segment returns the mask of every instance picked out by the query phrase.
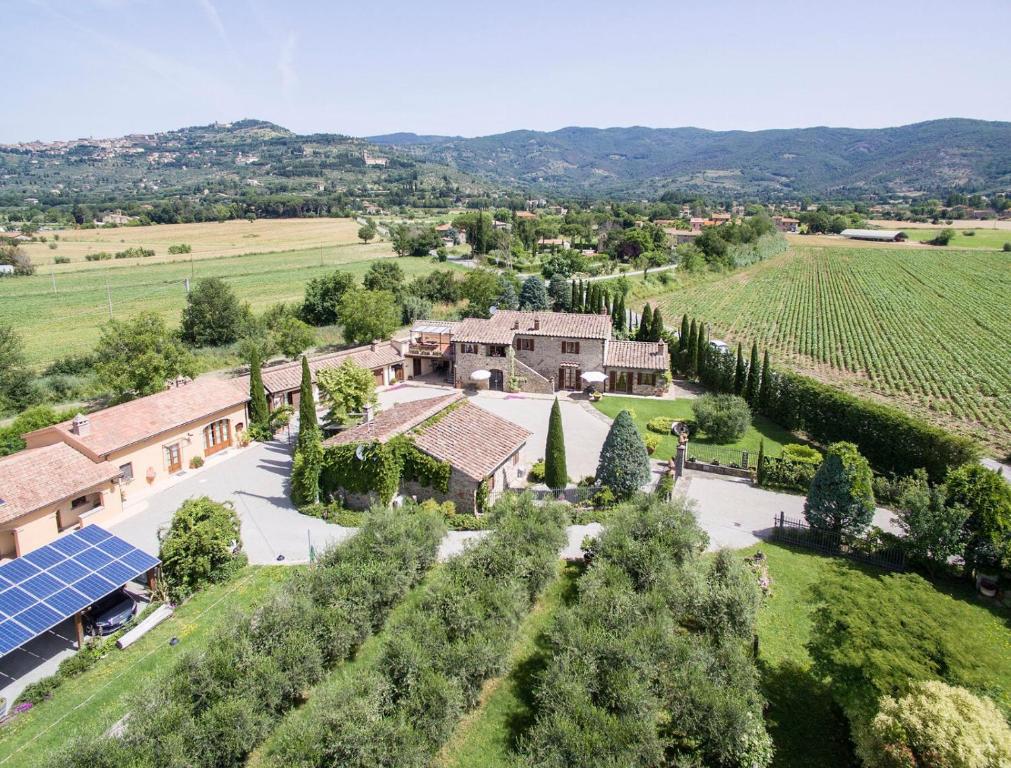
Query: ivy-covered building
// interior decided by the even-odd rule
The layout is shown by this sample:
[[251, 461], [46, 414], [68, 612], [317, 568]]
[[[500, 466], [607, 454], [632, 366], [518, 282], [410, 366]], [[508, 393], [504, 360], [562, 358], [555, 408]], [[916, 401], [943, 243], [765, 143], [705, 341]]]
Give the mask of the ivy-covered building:
[[339, 498], [350, 508], [363, 508], [375, 503], [389, 503], [397, 494], [422, 500], [452, 501], [459, 512], [480, 511], [503, 490], [523, 484], [525, 470], [519, 466], [519, 455], [530, 435], [527, 430], [474, 404], [460, 392], [402, 403], [379, 413], [366, 422], [326, 439], [321, 484], [324, 494]]

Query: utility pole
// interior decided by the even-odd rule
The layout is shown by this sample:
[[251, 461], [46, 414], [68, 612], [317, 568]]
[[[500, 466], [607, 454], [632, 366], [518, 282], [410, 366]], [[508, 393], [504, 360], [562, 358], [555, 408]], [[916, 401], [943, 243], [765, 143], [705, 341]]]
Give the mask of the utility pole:
[[53, 294], [56, 295], [57, 293], [57, 289], [54, 270], [51, 265], [51, 270], [52, 286]]
[[323, 267], [324, 265], [323, 249], [323, 245], [324, 244], [320, 243], [320, 266]]
[[110, 321], [113, 317], [113, 308], [111, 296], [111, 291], [107, 278], [106, 280], [107, 295], [108, 301], [109, 315]]

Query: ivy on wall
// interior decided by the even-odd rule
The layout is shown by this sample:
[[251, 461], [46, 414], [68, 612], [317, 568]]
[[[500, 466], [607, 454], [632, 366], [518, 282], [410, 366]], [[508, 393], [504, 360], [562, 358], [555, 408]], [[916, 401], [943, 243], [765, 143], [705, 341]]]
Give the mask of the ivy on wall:
[[[375, 493], [383, 504], [389, 504], [400, 486], [402, 480], [414, 481], [444, 493], [448, 492], [451, 468], [448, 463], [440, 461], [419, 450], [407, 436], [399, 436], [383, 444], [378, 442], [350, 444], [328, 447], [324, 455], [321, 477], [321, 487], [324, 492], [331, 493], [340, 489], [353, 493], [364, 494]], [[358, 448], [362, 446], [362, 457], [358, 458]]]

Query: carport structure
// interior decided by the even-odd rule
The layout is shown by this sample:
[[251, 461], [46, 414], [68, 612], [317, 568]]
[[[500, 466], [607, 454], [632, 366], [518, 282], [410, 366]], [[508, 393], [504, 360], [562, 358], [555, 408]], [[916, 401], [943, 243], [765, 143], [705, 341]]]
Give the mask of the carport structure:
[[96, 525], [90, 525], [0, 566], [0, 656], [6, 655], [69, 618], [74, 617], [79, 648], [83, 643], [82, 611], [141, 575], [146, 575], [148, 586], [153, 589], [159, 560]]

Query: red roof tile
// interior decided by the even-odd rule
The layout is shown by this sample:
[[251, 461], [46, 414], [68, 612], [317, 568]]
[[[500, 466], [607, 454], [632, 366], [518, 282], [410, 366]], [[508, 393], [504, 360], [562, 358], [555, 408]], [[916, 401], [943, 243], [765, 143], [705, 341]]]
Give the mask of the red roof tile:
[[607, 367], [655, 370], [668, 370], [670, 361], [666, 343], [662, 342], [609, 341], [607, 347], [604, 365]]
[[0, 523], [5, 523], [37, 510], [80, 495], [97, 485], [104, 483], [120, 475], [120, 470], [109, 462], [95, 462], [66, 443], [59, 442], [48, 446], [24, 450], [0, 459]]
[[72, 433], [70, 420], [52, 427], [67, 435], [72, 442], [77, 442], [97, 454], [103, 456], [120, 449], [205, 417], [222, 410], [245, 403], [249, 398], [247, 392], [233, 380], [206, 380], [196, 381], [89, 414], [90, 433], [82, 436]]
[[489, 319], [470, 318], [462, 322], [453, 335], [453, 341], [476, 343], [511, 344], [515, 335], [594, 339], [609, 339], [611, 334], [611, 319], [609, 315], [547, 312], [525, 312], [501, 310]]
[[408, 431], [463, 397], [462, 392], [455, 392], [450, 394], [400, 403], [387, 410], [379, 412], [372, 420], [341, 432], [324, 441], [324, 447], [366, 442], [385, 442]]
[[446, 462], [470, 478], [480, 481], [487, 477], [522, 447], [530, 436], [530, 432], [512, 422], [495, 415], [468, 401], [464, 401], [461, 405], [422, 430], [414, 439], [415, 445], [435, 458]]
[[[377, 345], [375, 350], [368, 346], [317, 356], [309, 360], [310, 371], [314, 381], [319, 370], [339, 367], [346, 359], [351, 359], [364, 368], [371, 370], [402, 362], [404, 358], [391, 343], [386, 342]], [[266, 367], [261, 371], [265, 389], [269, 394], [297, 390], [301, 383], [301, 361], [297, 361], [274, 367]], [[248, 383], [248, 377], [241, 377]]]

